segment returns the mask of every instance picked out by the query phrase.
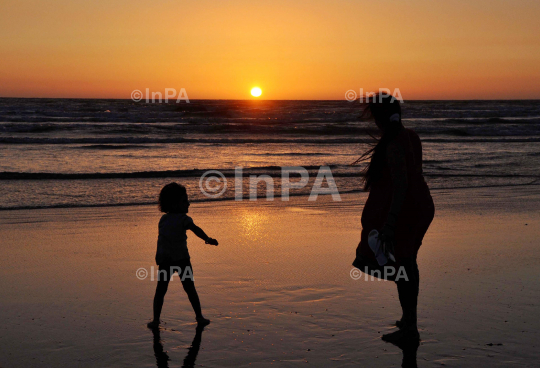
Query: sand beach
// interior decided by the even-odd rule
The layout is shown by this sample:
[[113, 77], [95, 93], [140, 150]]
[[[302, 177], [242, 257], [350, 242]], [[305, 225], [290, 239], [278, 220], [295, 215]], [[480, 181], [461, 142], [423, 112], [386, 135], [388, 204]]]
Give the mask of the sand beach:
[[[360, 216], [366, 194], [347, 194], [337, 203], [328, 195], [310, 203], [305, 196], [292, 197], [290, 201], [228, 201], [195, 203], [189, 212], [196, 222], [221, 241], [218, 247], [207, 245], [192, 235], [188, 240], [196, 282], [204, 312], [213, 322], [197, 335], [193, 312], [177, 278], [171, 282], [162, 317], [165, 323], [157, 337], [145, 325], [151, 318], [151, 303], [156, 282], [151, 280], [159, 214], [155, 206], [21, 210], [0, 212], [1, 259], [2, 265], [0, 283], [2, 318], [0, 339], [2, 367], [57, 367], [63, 365], [78, 367], [140, 367], [165, 366], [242, 367], [254, 366], [377, 367], [401, 366], [404, 351], [379, 339], [381, 335], [395, 328], [390, 325], [401, 316], [395, 283], [351, 278], [351, 264], [360, 233]], [[419, 254], [421, 281], [419, 309], [420, 347], [405, 352], [409, 364], [416, 359], [420, 367], [531, 366], [539, 359], [540, 325], [535, 317], [538, 307], [540, 264], [538, 254], [540, 193], [532, 186], [433, 191], [437, 213]]]

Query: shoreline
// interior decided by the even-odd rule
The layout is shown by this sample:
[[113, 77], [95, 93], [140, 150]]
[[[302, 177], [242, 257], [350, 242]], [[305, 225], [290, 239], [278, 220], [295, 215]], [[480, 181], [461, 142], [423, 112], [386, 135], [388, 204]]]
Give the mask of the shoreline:
[[[65, 206], [61, 205], [55, 206], [29, 207], [0, 208], [0, 213], [14, 211], [60, 209], [104, 208], [133, 207], [144, 207], [157, 206], [157, 201], [155, 202], [131, 203], [107, 204]], [[434, 194], [451, 191], [474, 190], [480, 191], [490, 189], [520, 188], [525, 187], [531, 189], [529, 194], [540, 194], [540, 184], [528, 183], [523, 184], [493, 185], [462, 187], [446, 188], [430, 188], [430, 192]], [[243, 201], [237, 201], [234, 197], [203, 200], [197, 199], [189, 200], [193, 203], [210, 203], [233, 202], [250, 202], [249, 195], [243, 197]], [[337, 192], [341, 195], [361, 195], [363, 194], [367, 196], [367, 192], [360, 189], [351, 191]], [[311, 193], [290, 193], [288, 197], [309, 197]], [[261, 203], [266, 202], [266, 195], [258, 195], [256, 203]], [[280, 200], [282, 194], [273, 194], [277, 202], [288, 202]], [[318, 196], [324, 197], [331, 196], [331, 193], [318, 194]], [[533, 190], [538, 188], [538, 191]]]

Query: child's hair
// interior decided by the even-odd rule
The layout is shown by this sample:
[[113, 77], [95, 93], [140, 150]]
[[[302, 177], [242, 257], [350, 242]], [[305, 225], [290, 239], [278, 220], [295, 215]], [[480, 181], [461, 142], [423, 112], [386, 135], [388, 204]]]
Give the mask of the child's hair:
[[180, 206], [181, 202], [188, 199], [186, 188], [182, 185], [175, 182], [165, 185], [162, 189], [159, 195], [158, 203], [158, 207], [161, 212], [168, 213], [174, 213], [180, 211]]

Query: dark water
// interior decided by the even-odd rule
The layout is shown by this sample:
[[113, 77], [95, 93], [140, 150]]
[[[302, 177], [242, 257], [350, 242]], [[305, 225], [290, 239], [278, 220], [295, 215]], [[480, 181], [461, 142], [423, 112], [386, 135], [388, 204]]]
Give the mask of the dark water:
[[[267, 174], [274, 178], [276, 197], [281, 192], [281, 166], [301, 166], [307, 169], [311, 181], [306, 187], [289, 191], [294, 195], [309, 194], [320, 165], [330, 167], [340, 193], [360, 190], [360, 166], [349, 166], [367, 147], [371, 139], [366, 133], [374, 125], [369, 122], [358, 122], [361, 104], [344, 101], [234, 101], [206, 100], [167, 104], [136, 102], [128, 100], [40, 99], [3, 99], [0, 103], [0, 209], [55, 207], [101, 206], [154, 203], [161, 186], [173, 180], [186, 184], [193, 200], [215, 200], [202, 195], [198, 180], [206, 170], [220, 170], [228, 180], [228, 189], [218, 199], [234, 198], [234, 168], [243, 166], [244, 198], [248, 197], [248, 176]], [[540, 101], [407, 101], [402, 105], [404, 124], [418, 133], [423, 140], [425, 176], [432, 189], [495, 186], [538, 185], [540, 177]], [[259, 185], [259, 196], [265, 195], [264, 186]]]

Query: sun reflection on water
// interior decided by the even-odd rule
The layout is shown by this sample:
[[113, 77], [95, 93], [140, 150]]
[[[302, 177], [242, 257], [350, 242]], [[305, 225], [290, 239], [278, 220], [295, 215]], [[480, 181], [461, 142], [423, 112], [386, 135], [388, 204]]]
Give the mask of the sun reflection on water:
[[268, 233], [267, 229], [270, 224], [269, 217], [267, 213], [254, 209], [252, 210], [248, 210], [243, 213], [240, 218], [240, 222], [243, 232], [243, 236], [249, 240], [258, 242], [263, 240], [268, 237]]

